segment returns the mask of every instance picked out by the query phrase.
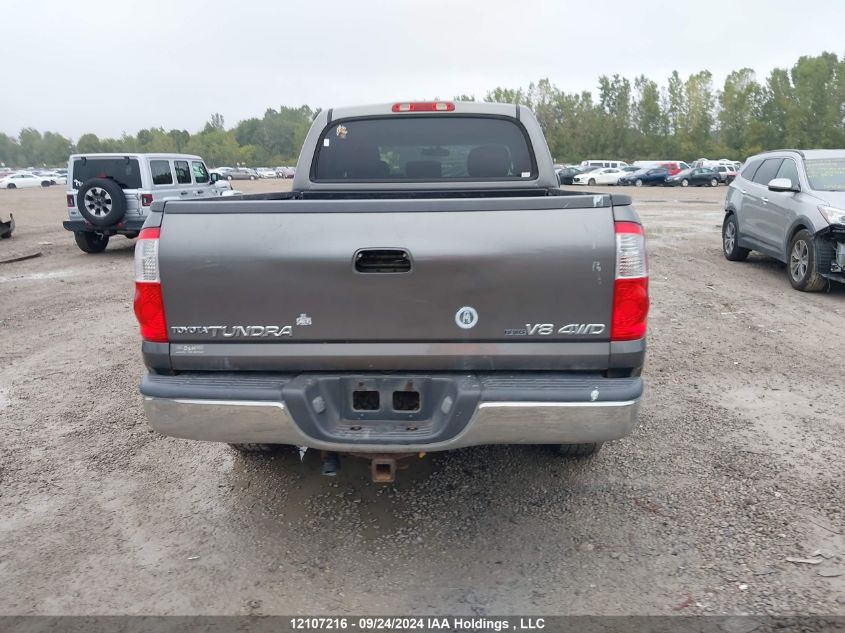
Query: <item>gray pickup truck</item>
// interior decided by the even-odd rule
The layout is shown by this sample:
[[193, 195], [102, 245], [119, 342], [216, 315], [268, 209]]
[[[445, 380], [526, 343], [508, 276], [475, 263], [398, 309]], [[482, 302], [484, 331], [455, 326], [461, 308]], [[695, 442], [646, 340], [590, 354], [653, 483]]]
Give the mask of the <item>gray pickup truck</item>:
[[543, 134], [533, 114], [523, 106], [479, 103], [417, 102], [325, 110], [315, 118], [299, 158], [291, 192], [155, 202], [136, 245], [136, 313], [141, 327], [143, 357], [148, 370], [140, 386], [149, 423], [160, 432], [176, 437], [225, 442], [252, 450], [279, 444], [323, 450], [324, 472], [333, 473], [332, 456], [347, 452], [370, 457], [375, 481], [392, 481], [398, 457], [484, 444], [549, 444], [567, 455], [590, 455], [605, 441], [629, 435], [636, 422], [643, 386], [648, 288], [644, 231], [627, 195], [561, 191]]

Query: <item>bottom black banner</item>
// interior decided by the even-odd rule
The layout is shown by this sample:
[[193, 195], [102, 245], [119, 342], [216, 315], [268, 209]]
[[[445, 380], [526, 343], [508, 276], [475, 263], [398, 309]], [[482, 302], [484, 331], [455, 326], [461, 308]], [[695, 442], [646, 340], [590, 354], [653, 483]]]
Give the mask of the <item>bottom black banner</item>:
[[457, 631], [469, 633], [516, 631], [531, 633], [730, 633], [845, 633], [845, 616], [798, 616], [786, 617], [738, 616], [548, 616], [432, 616], [18, 616], [0, 616], [0, 633], [284, 633], [302, 631], [362, 631], [368, 633], [418, 631]]

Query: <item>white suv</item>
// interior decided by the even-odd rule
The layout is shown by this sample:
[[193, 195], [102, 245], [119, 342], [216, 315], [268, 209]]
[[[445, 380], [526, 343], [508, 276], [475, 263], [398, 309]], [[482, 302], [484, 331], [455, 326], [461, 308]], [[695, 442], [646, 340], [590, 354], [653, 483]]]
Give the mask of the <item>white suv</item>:
[[120, 234], [130, 238], [137, 237], [154, 200], [174, 199], [193, 199], [231, 194], [231, 186], [225, 181], [218, 182], [217, 174], [211, 174], [200, 156], [180, 154], [141, 154], [137, 153], [115, 154], [76, 154], [69, 157], [67, 188], [68, 219], [63, 224], [64, 228], [73, 232], [79, 248], [87, 253], [99, 253], [105, 249], [111, 235]]

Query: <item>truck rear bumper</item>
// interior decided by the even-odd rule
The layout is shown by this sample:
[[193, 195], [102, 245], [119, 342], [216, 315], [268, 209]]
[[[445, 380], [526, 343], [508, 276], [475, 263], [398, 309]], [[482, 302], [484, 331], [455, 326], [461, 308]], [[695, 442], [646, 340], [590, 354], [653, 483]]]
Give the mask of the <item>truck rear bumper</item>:
[[95, 226], [83, 219], [63, 220], [63, 229], [73, 232], [97, 232], [109, 234], [135, 234], [139, 232], [145, 223], [146, 217], [142, 218], [126, 218], [115, 225], [109, 226]]
[[[640, 377], [611, 379], [595, 375], [533, 373], [519, 375], [449, 374], [376, 377], [364, 374], [351, 376], [302, 375], [298, 376], [250, 376], [195, 373], [175, 376], [148, 375], [141, 384], [148, 424], [165, 435], [190, 439], [236, 443], [288, 444], [334, 451], [391, 453], [447, 450], [485, 444], [556, 444], [601, 442], [629, 435], [636, 424], [642, 385]], [[417, 415], [393, 411], [364, 414], [343, 410], [343, 381], [390, 389], [412, 381], [432, 406]], [[338, 423], [333, 426], [313, 425], [301, 402], [312, 402], [312, 394], [339, 393], [338, 402], [329, 402], [327, 410], [338, 410]], [[452, 403], [452, 413], [443, 417], [444, 402]], [[455, 388], [451, 395], [436, 385]], [[313, 391], [327, 384], [328, 390]], [[300, 393], [310, 398], [298, 401]]]

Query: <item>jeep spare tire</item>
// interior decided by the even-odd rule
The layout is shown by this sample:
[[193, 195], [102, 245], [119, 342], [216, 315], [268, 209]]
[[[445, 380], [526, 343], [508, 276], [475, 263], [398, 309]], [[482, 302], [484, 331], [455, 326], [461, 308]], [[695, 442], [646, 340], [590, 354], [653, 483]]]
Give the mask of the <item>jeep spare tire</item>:
[[127, 205], [125, 195], [121, 188], [115, 181], [104, 178], [94, 178], [84, 182], [77, 192], [77, 208], [86, 220], [96, 226], [111, 226], [117, 224], [125, 214]]

